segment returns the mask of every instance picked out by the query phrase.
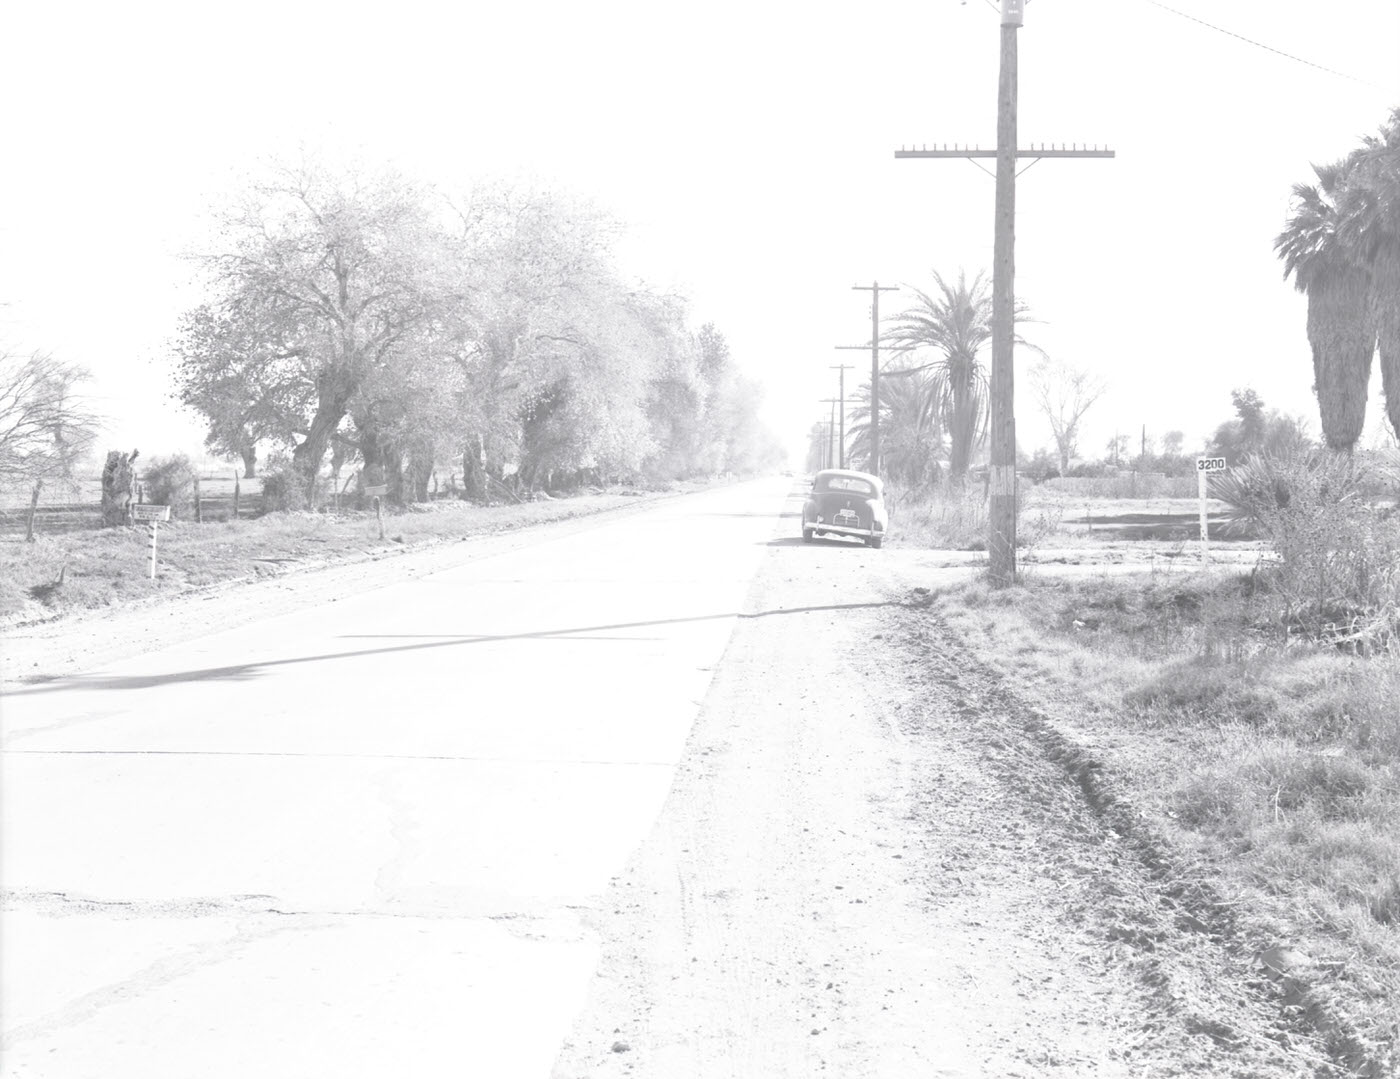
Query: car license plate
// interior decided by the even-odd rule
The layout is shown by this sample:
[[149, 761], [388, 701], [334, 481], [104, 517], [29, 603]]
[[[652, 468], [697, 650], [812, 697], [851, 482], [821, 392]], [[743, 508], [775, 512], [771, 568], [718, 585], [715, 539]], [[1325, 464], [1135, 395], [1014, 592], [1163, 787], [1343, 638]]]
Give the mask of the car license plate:
[[859, 516], [853, 513], [845, 511], [839, 511], [835, 517], [835, 524], [843, 526], [855, 527], [859, 525]]

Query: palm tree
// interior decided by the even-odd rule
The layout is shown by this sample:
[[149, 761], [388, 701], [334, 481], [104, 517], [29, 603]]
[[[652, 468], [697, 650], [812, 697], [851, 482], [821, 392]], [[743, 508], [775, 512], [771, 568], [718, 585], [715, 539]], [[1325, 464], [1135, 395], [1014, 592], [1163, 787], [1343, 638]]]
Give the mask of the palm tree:
[[[934, 271], [935, 288], [931, 293], [906, 285], [915, 298], [909, 307], [889, 319], [882, 339], [892, 345], [935, 352], [938, 357], [911, 370], [930, 372], [928, 378], [918, 383], [930, 397], [929, 407], [950, 439], [949, 475], [953, 483], [963, 482], [973, 454], [987, 433], [988, 371], [980, 356], [991, 340], [992, 299], [990, 282], [980, 272], [969, 284], [963, 271], [954, 286]], [[1016, 320], [1025, 321], [1026, 305], [1016, 303]]]
[[1400, 107], [1395, 108], [1377, 136], [1367, 137], [1361, 149], [1352, 155], [1349, 177], [1341, 202], [1340, 239], [1371, 272], [1371, 314], [1377, 333], [1383, 385], [1389, 421], [1396, 434], [1400, 436]]
[[1314, 167], [1317, 184], [1293, 186], [1294, 209], [1284, 232], [1275, 240], [1275, 249], [1285, 266], [1285, 276], [1293, 275], [1296, 287], [1308, 297], [1307, 336], [1312, 349], [1314, 381], [1324, 436], [1332, 449], [1350, 451], [1362, 433], [1371, 365], [1377, 339], [1371, 304], [1371, 271], [1355, 259], [1352, 248], [1337, 235], [1342, 218], [1339, 205], [1349, 169], [1349, 160]]
[[[915, 489], [929, 486], [939, 479], [946, 443], [940, 416], [935, 406], [936, 395], [931, 388], [932, 377], [929, 371], [890, 370], [882, 375], [880, 393], [881, 452], [884, 473], [889, 479]], [[848, 428], [848, 456], [856, 460], [870, 460], [870, 412], [869, 387], [867, 383], [853, 394], [852, 422]]]
[[1324, 434], [1330, 447], [1350, 451], [1362, 432], [1372, 359], [1379, 345], [1388, 417], [1393, 428], [1400, 434], [1400, 110], [1396, 108], [1378, 136], [1366, 137], [1363, 146], [1338, 162], [1314, 168], [1318, 183], [1293, 187], [1293, 210], [1284, 232], [1275, 240], [1275, 249], [1298, 288], [1308, 296], [1307, 335], [1312, 347], [1315, 383]]

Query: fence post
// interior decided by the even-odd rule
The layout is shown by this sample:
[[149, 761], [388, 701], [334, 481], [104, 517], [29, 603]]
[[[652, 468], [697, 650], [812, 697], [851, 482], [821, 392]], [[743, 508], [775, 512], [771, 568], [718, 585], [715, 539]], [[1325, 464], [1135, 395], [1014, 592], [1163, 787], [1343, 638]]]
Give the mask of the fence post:
[[202, 523], [202, 511], [201, 488], [200, 476], [196, 473], [194, 477], [194, 499], [195, 519], [196, 523]]
[[237, 520], [239, 516], [239, 504], [241, 491], [239, 474], [237, 469], [233, 470], [235, 482], [233, 497], [233, 519]]
[[34, 528], [38, 502], [43, 484], [43, 479], [35, 480], [31, 498], [31, 503], [28, 516], [26, 536], [26, 542], [34, 543]]

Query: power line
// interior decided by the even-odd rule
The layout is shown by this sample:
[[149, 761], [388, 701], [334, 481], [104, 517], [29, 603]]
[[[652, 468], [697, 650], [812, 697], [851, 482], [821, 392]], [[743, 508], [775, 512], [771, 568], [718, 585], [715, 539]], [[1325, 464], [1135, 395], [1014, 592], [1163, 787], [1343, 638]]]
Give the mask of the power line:
[[1224, 28], [1155, 0], [1145, 0], [1146, 3], [1220, 33], [1274, 54], [1294, 61], [1323, 72], [1384, 91], [1389, 89], [1368, 80], [1321, 65]]

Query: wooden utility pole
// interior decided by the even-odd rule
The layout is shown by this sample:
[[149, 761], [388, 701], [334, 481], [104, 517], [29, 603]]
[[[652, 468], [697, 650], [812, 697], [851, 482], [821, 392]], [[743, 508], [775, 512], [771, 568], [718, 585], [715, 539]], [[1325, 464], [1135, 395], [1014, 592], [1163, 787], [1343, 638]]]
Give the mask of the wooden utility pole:
[[878, 305], [880, 291], [898, 291], [898, 286], [879, 286], [877, 281], [873, 281], [871, 286], [852, 286], [853, 290], [872, 291], [871, 318], [872, 327], [871, 342], [870, 438], [870, 457], [869, 472], [876, 476], [880, 475], [879, 386], [879, 341], [880, 335]]
[[825, 467], [830, 468], [835, 467], [836, 456], [835, 447], [836, 423], [836, 407], [838, 402], [837, 398], [820, 399], [821, 403], [831, 404], [831, 412], [828, 429], [827, 448], [827, 463]]
[[961, 147], [895, 151], [895, 158], [961, 157], [971, 159], [996, 158], [994, 235], [990, 444], [989, 566], [992, 583], [1001, 587], [1015, 582], [1016, 492], [1013, 359], [1014, 337], [1014, 241], [1016, 158], [1033, 158], [1031, 165], [1042, 158], [1115, 157], [1114, 150], [1073, 146], [1017, 148], [1018, 63], [1017, 33], [1023, 22], [1025, 0], [1000, 0], [1001, 27], [996, 150]]
[[845, 417], [844, 394], [844, 370], [852, 369], [851, 365], [832, 365], [832, 369], [837, 369], [839, 374], [839, 443], [838, 467], [844, 469], [846, 465], [845, 452]]
[[[839, 350], [871, 350], [872, 358], [870, 405], [871, 409], [870, 420], [871, 448], [869, 466], [869, 472], [878, 477], [881, 473], [881, 452], [879, 422], [879, 384], [882, 376], [879, 363], [880, 349], [878, 335], [874, 335], [871, 345], [842, 345], [834, 346]], [[884, 352], [904, 352], [915, 351], [915, 346], [908, 347], [886, 347]], [[872, 309], [872, 321], [878, 323], [878, 294]], [[894, 291], [898, 288], [881, 286], [876, 283], [873, 287], [885, 291]], [[905, 374], [896, 371], [894, 375]], [[894, 377], [887, 374], [882, 377]]]

